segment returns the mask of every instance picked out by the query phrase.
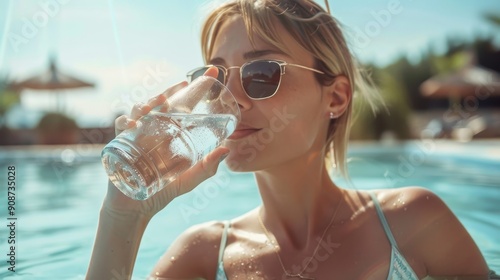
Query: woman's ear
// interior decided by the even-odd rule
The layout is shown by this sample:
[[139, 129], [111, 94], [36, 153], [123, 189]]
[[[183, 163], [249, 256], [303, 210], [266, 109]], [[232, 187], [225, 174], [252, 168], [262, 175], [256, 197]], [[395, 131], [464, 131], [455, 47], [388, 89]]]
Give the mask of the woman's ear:
[[325, 88], [326, 92], [326, 99], [328, 102], [326, 110], [327, 110], [326, 115], [327, 114], [329, 118], [337, 118], [341, 116], [347, 109], [351, 101], [352, 95], [352, 89], [348, 78], [342, 75], [336, 77], [332, 84]]

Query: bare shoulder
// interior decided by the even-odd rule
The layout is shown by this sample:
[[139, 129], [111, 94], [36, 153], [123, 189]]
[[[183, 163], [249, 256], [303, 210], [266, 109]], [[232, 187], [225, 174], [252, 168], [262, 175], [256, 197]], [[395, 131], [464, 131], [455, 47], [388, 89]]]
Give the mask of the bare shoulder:
[[420, 187], [406, 187], [396, 189], [380, 190], [375, 193], [387, 218], [388, 222], [400, 248], [406, 256], [418, 260], [430, 276], [475, 276], [487, 275], [488, 269], [485, 260], [474, 241], [462, 224], [441, 198], [430, 190]]
[[394, 232], [395, 236], [400, 232], [402, 232], [401, 244], [406, 241], [404, 237], [412, 235], [411, 232], [421, 231], [421, 227], [427, 227], [444, 215], [449, 217], [454, 216], [452, 212], [439, 196], [426, 188], [413, 186], [407, 187], [391, 189], [385, 189], [374, 191], [384, 213], [390, 225], [399, 229]]
[[431, 191], [425, 188], [413, 186], [407, 187], [391, 189], [374, 190], [375, 195], [390, 226], [392, 232], [398, 242], [398, 247], [408, 247], [407, 245], [413, 243], [417, 234], [431, 234], [426, 230], [430, 230], [434, 227], [432, 225], [438, 222], [443, 216], [456, 218], [441, 198]]
[[151, 273], [151, 276], [162, 277], [172, 279], [194, 279], [199, 278], [210, 279], [214, 277], [216, 272], [217, 266], [218, 256], [221, 238], [224, 227], [224, 223], [219, 221], [213, 221], [192, 226], [186, 230], [172, 243], [170, 247], [160, 259]]
[[450, 210], [440, 197], [430, 190], [422, 187], [414, 186], [406, 187], [391, 189], [378, 190], [376, 193], [378, 200], [382, 202], [381, 204], [384, 211], [396, 216], [403, 216], [407, 219], [410, 215], [414, 223], [417, 222], [421, 219], [426, 220], [431, 219], [436, 216], [436, 212], [448, 212], [451, 214]]

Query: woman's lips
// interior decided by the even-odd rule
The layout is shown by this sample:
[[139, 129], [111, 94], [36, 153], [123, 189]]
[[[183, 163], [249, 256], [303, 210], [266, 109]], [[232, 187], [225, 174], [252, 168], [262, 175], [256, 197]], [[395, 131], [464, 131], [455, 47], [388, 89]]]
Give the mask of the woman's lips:
[[256, 132], [260, 130], [260, 129], [249, 128], [246, 128], [242, 129], [237, 129], [227, 138], [231, 140], [236, 140], [242, 138], [243, 138]]

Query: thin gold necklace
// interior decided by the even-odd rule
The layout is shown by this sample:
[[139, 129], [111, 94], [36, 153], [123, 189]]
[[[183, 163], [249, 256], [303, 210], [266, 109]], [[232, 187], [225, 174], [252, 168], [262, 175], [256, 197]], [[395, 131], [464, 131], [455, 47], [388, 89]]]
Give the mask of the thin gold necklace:
[[[325, 237], [326, 233], [331, 227], [334, 221], [343, 201], [341, 194], [340, 200], [332, 215], [332, 217], [329, 223], [325, 229], [314, 251], [312, 256], [310, 257], [308, 262], [304, 265], [303, 270], [296, 274], [293, 274], [287, 271], [284, 266], [283, 262], [277, 249], [279, 246], [279, 244], [275, 237], [274, 240], [278, 246], [273, 246], [273, 247], [283, 271], [285, 274], [286, 278], [296, 278], [310, 280], [315, 280], [315, 278], [309, 277], [302, 275], [308, 267], [311, 262], [317, 253], [322, 242], [324, 237]], [[258, 220], [262, 229], [270, 243], [273, 244], [275, 243], [271, 239], [270, 234], [263, 222], [261, 217], [260, 210], [258, 216]]]

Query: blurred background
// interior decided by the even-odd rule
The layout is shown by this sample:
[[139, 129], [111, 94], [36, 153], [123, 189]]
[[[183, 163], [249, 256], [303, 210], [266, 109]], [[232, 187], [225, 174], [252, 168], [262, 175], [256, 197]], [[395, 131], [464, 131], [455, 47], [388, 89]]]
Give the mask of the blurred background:
[[[156, 1], [146, 4], [133, 1], [107, 1], [46, 0], [42, 1], [0, 1], [0, 145], [9, 145], [107, 143], [113, 136], [112, 122], [116, 116], [128, 112], [132, 105], [157, 94], [173, 83], [183, 80], [187, 71], [202, 64], [199, 43], [199, 29], [204, 13], [210, 6], [209, 1], [191, 0]], [[368, 107], [364, 107], [361, 100], [357, 100], [358, 112], [352, 135], [352, 139], [371, 140], [419, 139], [423, 135], [438, 138], [449, 138], [459, 141], [500, 136], [499, 96], [500, 46], [500, 3], [495, 0], [471, 1], [431, 1], [389, 0], [357, 1], [331, 1], [332, 14], [340, 20], [354, 52], [378, 85], [388, 107], [374, 115]]]

